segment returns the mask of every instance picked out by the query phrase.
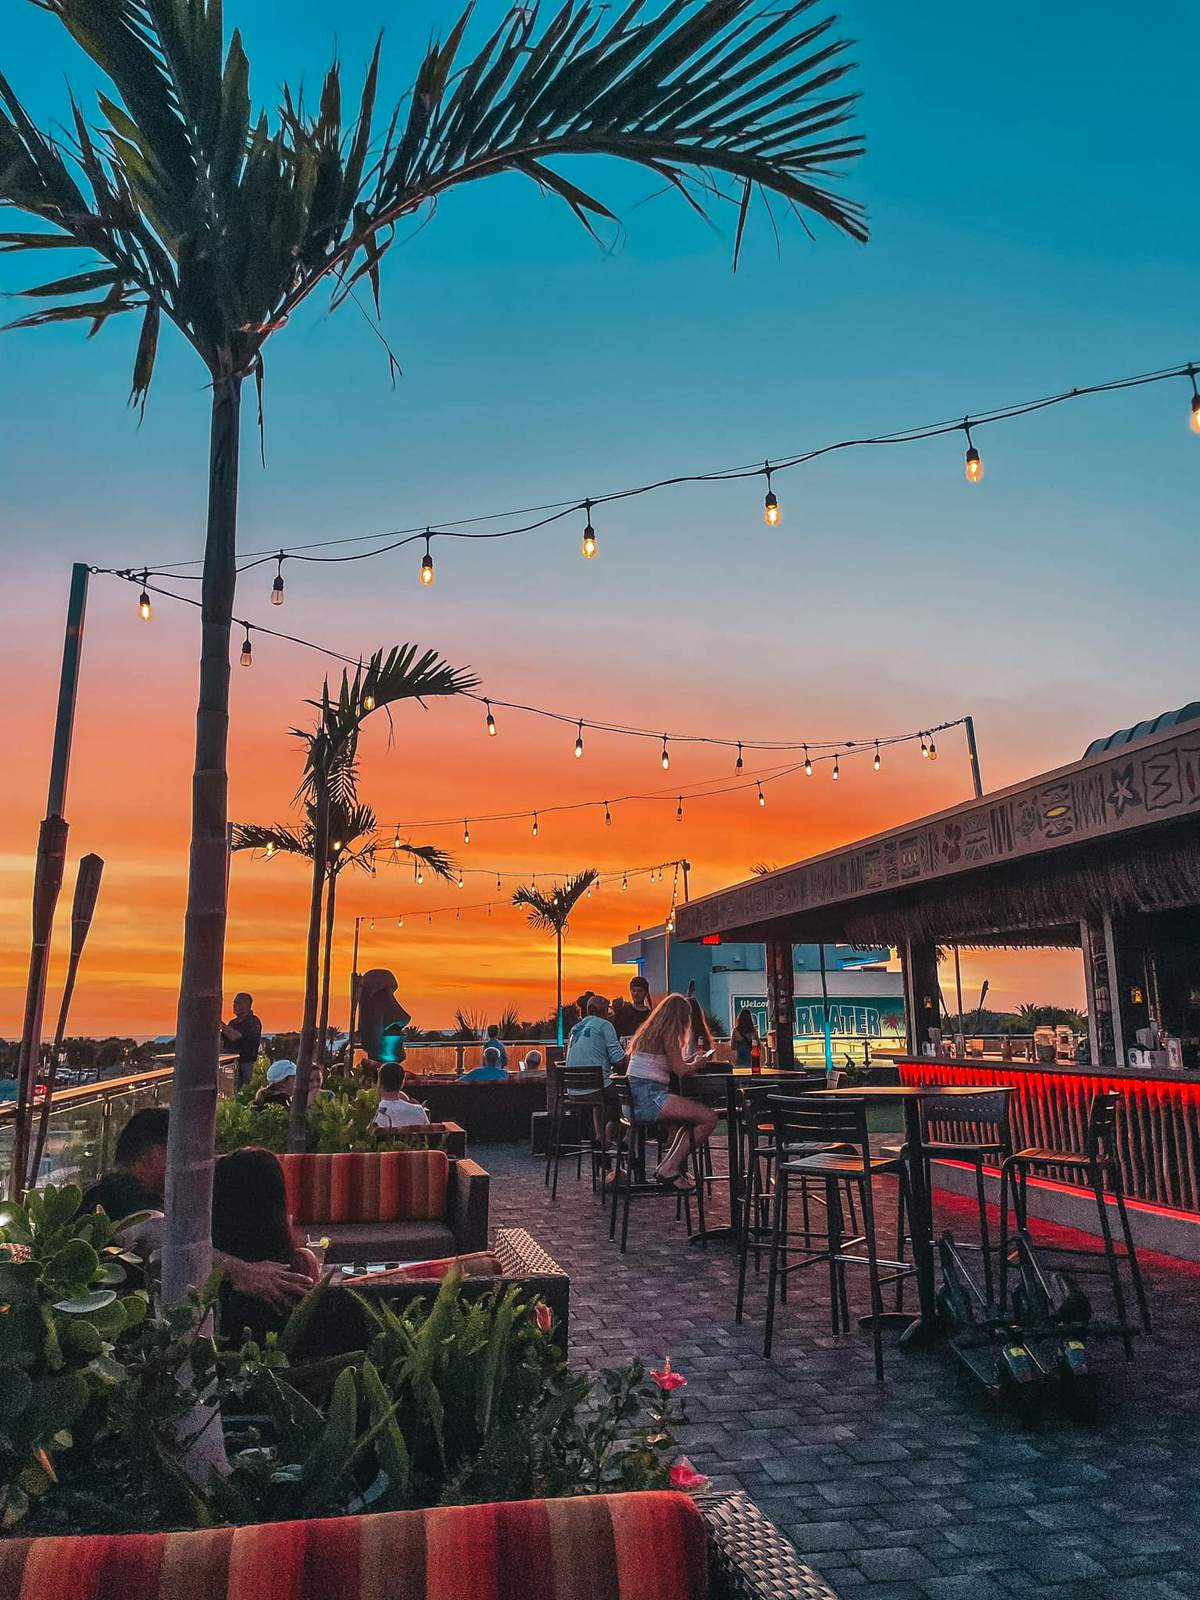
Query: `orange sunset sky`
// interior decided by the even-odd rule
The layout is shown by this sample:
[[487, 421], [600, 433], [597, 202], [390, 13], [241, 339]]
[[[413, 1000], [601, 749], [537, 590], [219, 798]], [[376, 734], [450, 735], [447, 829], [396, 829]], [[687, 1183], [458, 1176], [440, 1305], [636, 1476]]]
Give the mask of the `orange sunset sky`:
[[[1178, 203], [1194, 187], [1191, 61], [1163, 11], [1115, 34], [1072, 15], [973, 16], [939, 1], [924, 7], [848, 6], [869, 153], [842, 186], [869, 206], [873, 239], [865, 248], [781, 222], [781, 250], [756, 214], [735, 276], [727, 218], [720, 235], [639, 176], [594, 166], [585, 175], [627, 224], [615, 249], [599, 251], [564, 209], [518, 178], [468, 186], [386, 262], [383, 324], [404, 369], [393, 391], [375, 335], [358, 313], [313, 302], [267, 347], [265, 468], [246, 395], [240, 548], [247, 553], [584, 497], [672, 474], [762, 461], [845, 437], [926, 423], [1195, 358], [1196, 209]], [[989, 788], [1077, 759], [1092, 737], [1195, 698], [1196, 493], [1200, 440], [1187, 430], [1189, 388], [1181, 380], [1055, 409], [981, 433], [985, 482], [965, 483], [961, 435], [890, 451], [846, 451], [776, 479], [784, 522], [764, 527], [761, 482], [676, 489], [599, 508], [597, 559], [581, 560], [579, 518], [511, 541], [436, 544], [437, 583], [421, 590], [414, 546], [366, 564], [288, 564], [286, 606], [268, 606], [272, 565], [242, 578], [236, 611], [355, 655], [409, 639], [479, 673], [486, 692], [580, 716], [737, 738], [875, 738], [974, 713]], [[34, 849], [43, 810], [69, 567], [194, 561], [202, 549], [208, 430], [203, 370], [168, 332], [143, 422], [125, 407], [137, 330], [114, 319], [91, 344], [69, 328], [5, 334], [0, 345], [3, 748], [7, 759], [0, 819], [0, 1036], [20, 1030]], [[732, 776], [732, 753], [677, 748], [664, 775], [657, 746], [593, 733], [577, 762], [572, 729], [505, 712], [491, 741], [476, 703], [401, 709], [390, 748], [381, 717], [364, 736], [361, 791], [383, 820], [493, 872], [617, 871], [687, 854], [694, 895], [954, 803], [971, 793], [961, 732], [946, 733], [931, 764], [912, 746], [815, 776], [713, 801], [630, 805], [553, 817], [548, 806]], [[137, 620], [135, 588], [100, 575], [92, 583], [69, 799], [70, 851], [47, 1014], [56, 1010], [76, 860], [93, 850], [107, 862], [73, 1013], [72, 1032], [173, 1033], [184, 901], [198, 628], [193, 609], [157, 599], [151, 624]], [[377, 878], [342, 878], [333, 1021], [345, 1024], [353, 914], [377, 917], [361, 962], [392, 966], [417, 1025], [450, 1024], [456, 1006], [545, 1017], [553, 1000], [553, 948], [511, 910], [422, 919], [426, 909], [494, 894], [485, 876], [460, 892], [382, 865]], [[251, 670], [238, 667], [234, 642], [230, 763], [233, 820], [288, 820], [300, 768], [294, 739], [324, 670], [320, 655], [260, 638]], [[298, 1026], [307, 884], [302, 862], [238, 857], [232, 867], [225, 997], [247, 987], [268, 1031]], [[329, 7], [245, 0], [226, 9], [246, 33], [257, 99], [320, 68], [334, 48]], [[641, 880], [584, 903], [572, 924], [564, 989], [616, 989], [610, 946], [666, 914], [670, 889]], [[60, 24], [36, 7], [10, 8], [17, 46], [4, 66], [39, 117], [62, 119], [65, 73], [88, 99], [89, 83]], [[964, 960], [968, 996], [989, 976], [992, 1006], [1083, 999], [1077, 956], [983, 954]], [[338, 48], [349, 74], [366, 57], [382, 8], [353, 2], [337, 10]], [[393, 89], [440, 10], [388, 22]], [[543, 812], [536, 841], [527, 821], [434, 829], [420, 821], [518, 808]], [[57, 275], [4, 257], [0, 289]]]

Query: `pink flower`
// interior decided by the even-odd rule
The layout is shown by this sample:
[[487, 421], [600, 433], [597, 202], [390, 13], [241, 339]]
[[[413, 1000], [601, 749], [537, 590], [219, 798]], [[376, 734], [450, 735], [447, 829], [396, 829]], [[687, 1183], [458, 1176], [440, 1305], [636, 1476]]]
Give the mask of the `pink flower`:
[[682, 1457], [669, 1471], [669, 1481], [672, 1488], [686, 1492], [696, 1492], [708, 1487], [710, 1479], [695, 1469], [686, 1457]]
[[648, 1374], [655, 1384], [663, 1391], [668, 1393], [685, 1386], [687, 1382], [686, 1377], [672, 1370], [670, 1358], [665, 1357], [661, 1371], [652, 1371]]
[[553, 1320], [552, 1312], [547, 1304], [542, 1301], [538, 1301], [534, 1309], [535, 1322], [539, 1331], [545, 1334], [551, 1331]]

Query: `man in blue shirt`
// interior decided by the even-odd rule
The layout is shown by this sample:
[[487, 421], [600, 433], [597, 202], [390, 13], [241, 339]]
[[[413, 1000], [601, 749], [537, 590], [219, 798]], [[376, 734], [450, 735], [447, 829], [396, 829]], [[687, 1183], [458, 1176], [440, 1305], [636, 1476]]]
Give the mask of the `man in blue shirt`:
[[610, 1087], [613, 1068], [625, 1065], [627, 1058], [613, 1024], [608, 1017], [609, 1003], [604, 996], [593, 995], [589, 998], [585, 1016], [573, 1026], [568, 1037], [565, 1065], [571, 1068], [598, 1068], [602, 1071], [608, 1122], [598, 1106], [593, 1107], [596, 1139], [606, 1146], [615, 1127], [615, 1117], [619, 1111], [619, 1102], [616, 1091]]
[[462, 1074], [457, 1081], [461, 1083], [493, 1081], [507, 1081], [508, 1075], [500, 1061], [500, 1052], [492, 1046], [484, 1049], [482, 1065]]
[[498, 1052], [500, 1065], [507, 1070], [508, 1064], [508, 1057], [506, 1048], [499, 1036], [499, 1028], [497, 1024], [491, 1024], [487, 1028], [483, 1043], [485, 1050], [494, 1049]]

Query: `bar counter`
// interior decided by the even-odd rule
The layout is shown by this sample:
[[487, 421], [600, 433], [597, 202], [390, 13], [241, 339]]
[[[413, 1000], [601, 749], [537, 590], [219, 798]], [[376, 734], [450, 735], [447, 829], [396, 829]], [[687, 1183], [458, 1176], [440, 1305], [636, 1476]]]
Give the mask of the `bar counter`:
[[[1011, 1112], [1014, 1148], [1037, 1145], [1068, 1151], [1085, 1150], [1088, 1110], [1093, 1094], [1112, 1089], [1123, 1096], [1117, 1127], [1119, 1157], [1127, 1196], [1135, 1201], [1200, 1222], [1200, 1074], [1104, 1068], [1062, 1063], [1050, 1065], [998, 1058], [897, 1057], [901, 1082], [975, 1086], [1012, 1085]], [[1078, 1175], [1056, 1169], [1050, 1175], [1056, 1183], [1079, 1189]]]

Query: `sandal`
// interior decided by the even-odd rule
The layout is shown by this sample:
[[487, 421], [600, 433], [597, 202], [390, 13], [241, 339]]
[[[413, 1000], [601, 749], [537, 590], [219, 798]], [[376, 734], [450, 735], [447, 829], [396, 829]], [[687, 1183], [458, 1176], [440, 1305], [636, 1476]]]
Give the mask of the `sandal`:
[[695, 1193], [695, 1184], [687, 1173], [680, 1172], [675, 1174], [662, 1176], [655, 1172], [654, 1181], [664, 1190], [685, 1195], [689, 1195]]

